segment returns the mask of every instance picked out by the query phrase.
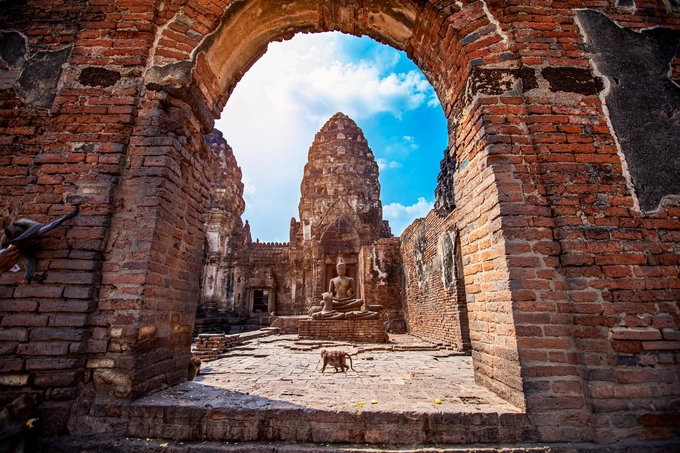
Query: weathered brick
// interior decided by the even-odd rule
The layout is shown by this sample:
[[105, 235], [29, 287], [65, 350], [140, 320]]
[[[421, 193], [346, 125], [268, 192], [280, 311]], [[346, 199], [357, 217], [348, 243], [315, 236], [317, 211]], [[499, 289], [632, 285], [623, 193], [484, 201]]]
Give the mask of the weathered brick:
[[0, 385], [10, 387], [23, 387], [27, 385], [30, 378], [30, 374], [2, 374], [0, 377]]
[[50, 318], [50, 327], [82, 327], [87, 325], [88, 315], [51, 315]]
[[15, 342], [24, 342], [28, 340], [28, 331], [24, 329], [0, 329], [0, 341]]
[[11, 371], [21, 371], [23, 368], [24, 360], [20, 358], [0, 358], [0, 372], [5, 373]]
[[649, 351], [660, 350], [669, 350], [676, 351], [680, 350], [680, 341], [643, 341], [642, 346], [643, 350]]
[[70, 372], [66, 373], [56, 373], [44, 374], [38, 375], [34, 377], [34, 384], [39, 387], [60, 387], [73, 385], [76, 381], [77, 374], [74, 372]]
[[41, 301], [39, 307], [39, 312], [44, 313], [56, 313], [60, 312], [79, 313], [92, 312], [95, 303], [91, 301], [76, 301], [56, 300], [54, 301]]
[[64, 290], [63, 297], [69, 299], [90, 299], [93, 297], [95, 290], [93, 287], [83, 287], [80, 286], [76, 287], [66, 287]]
[[14, 297], [17, 298], [61, 298], [64, 288], [59, 286], [42, 286], [23, 286], [19, 287], [15, 290]]
[[669, 341], [680, 341], [680, 329], [675, 329], [664, 328], [662, 331], [663, 339]]
[[28, 344], [21, 344], [18, 346], [17, 353], [26, 356], [56, 356], [67, 355], [69, 347], [68, 343], [30, 343]]
[[657, 329], [649, 328], [613, 328], [610, 332], [611, 338], [617, 340], [662, 340], [662, 333]]
[[20, 312], [35, 312], [37, 308], [38, 304], [36, 301], [20, 300], [0, 300], [0, 310], [4, 312], [11, 312], [15, 313]]
[[64, 358], [42, 358], [40, 359], [27, 359], [25, 366], [27, 371], [42, 370], [66, 370], [74, 368], [80, 360], [74, 358], [70, 359]]
[[48, 321], [48, 317], [43, 315], [27, 315], [7, 315], [3, 316], [0, 326], [5, 327], [42, 327], [46, 326]]
[[30, 333], [30, 341], [51, 341], [55, 340], [72, 341], [79, 341], [87, 337], [88, 333], [87, 329], [61, 328], [33, 328]]
[[674, 382], [675, 378], [673, 371], [669, 370], [620, 370], [616, 372], [617, 380], [622, 383], [660, 382]]

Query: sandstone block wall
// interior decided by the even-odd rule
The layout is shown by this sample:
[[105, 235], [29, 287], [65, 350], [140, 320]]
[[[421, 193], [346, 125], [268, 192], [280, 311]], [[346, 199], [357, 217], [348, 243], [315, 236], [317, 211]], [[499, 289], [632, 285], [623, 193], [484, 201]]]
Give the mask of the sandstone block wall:
[[382, 305], [379, 318], [386, 322], [392, 320], [403, 319], [404, 310], [403, 306], [404, 294], [402, 288], [402, 282], [403, 278], [399, 238], [384, 238], [378, 240], [374, 245], [362, 247], [359, 258], [360, 266], [359, 284], [363, 290], [362, 297], [366, 304], [373, 305]]

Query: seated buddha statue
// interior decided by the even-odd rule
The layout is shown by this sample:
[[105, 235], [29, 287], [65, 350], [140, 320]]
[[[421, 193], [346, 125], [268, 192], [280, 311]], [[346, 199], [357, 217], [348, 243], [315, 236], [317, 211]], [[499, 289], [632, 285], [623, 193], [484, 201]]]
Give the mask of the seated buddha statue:
[[346, 264], [341, 260], [336, 266], [337, 276], [329, 281], [329, 291], [322, 294], [323, 300], [322, 305], [310, 307], [309, 313], [313, 319], [373, 319], [379, 316], [377, 312], [363, 309], [364, 304], [363, 300], [354, 298], [355, 292], [354, 279], [350, 277], [346, 276]]
[[353, 278], [346, 276], [346, 264], [341, 260], [336, 266], [337, 276], [330, 280], [328, 292], [332, 295], [333, 305], [333, 309], [341, 312], [345, 312], [357, 310], [361, 310], [363, 303], [361, 299], [352, 298], [355, 294], [355, 284]]

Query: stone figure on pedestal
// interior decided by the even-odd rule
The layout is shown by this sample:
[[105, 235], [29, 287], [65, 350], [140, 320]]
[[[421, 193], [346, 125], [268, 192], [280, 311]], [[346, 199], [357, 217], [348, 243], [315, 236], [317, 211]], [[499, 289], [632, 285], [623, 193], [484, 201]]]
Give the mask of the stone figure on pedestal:
[[[341, 260], [336, 266], [337, 276], [330, 280], [328, 292], [322, 294], [323, 301], [321, 305], [311, 307], [309, 313], [313, 319], [374, 319], [379, 317], [378, 312], [366, 309], [365, 305], [363, 300], [354, 298], [355, 292], [354, 279], [350, 277], [346, 276], [346, 264]], [[378, 306], [371, 306], [372, 310], [378, 308]]]

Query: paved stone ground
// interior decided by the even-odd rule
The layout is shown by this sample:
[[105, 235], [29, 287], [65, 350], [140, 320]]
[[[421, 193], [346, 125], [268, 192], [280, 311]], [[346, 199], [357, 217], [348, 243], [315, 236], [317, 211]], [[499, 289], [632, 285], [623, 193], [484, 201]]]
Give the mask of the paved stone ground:
[[[224, 358], [204, 363], [200, 374], [193, 382], [229, 391], [231, 395], [256, 396], [270, 400], [283, 401], [316, 409], [359, 412], [375, 410], [397, 412], [512, 413], [521, 411], [474, 382], [471, 358], [406, 335], [390, 335], [390, 344], [358, 344], [323, 341], [297, 341], [297, 336], [281, 335], [252, 340], [229, 351]], [[336, 373], [330, 366], [321, 374], [320, 352], [321, 348], [346, 350], [352, 357], [354, 370]]]

